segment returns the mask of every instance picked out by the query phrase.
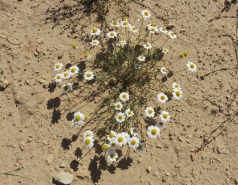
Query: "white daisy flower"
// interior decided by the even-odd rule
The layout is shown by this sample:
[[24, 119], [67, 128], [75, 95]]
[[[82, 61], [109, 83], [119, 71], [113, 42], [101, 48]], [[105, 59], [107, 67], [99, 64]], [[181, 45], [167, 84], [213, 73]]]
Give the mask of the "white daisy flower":
[[129, 117], [133, 117], [134, 114], [133, 111], [132, 111], [128, 108], [125, 112], [126, 116]]
[[167, 69], [165, 67], [161, 67], [160, 70], [160, 72], [164, 75], [168, 74], [167, 73]]
[[160, 128], [156, 126], [155, 126], [152, 125], [148, 127], [147, 134], [149, 137], [155, 139], [161, 135], [160, 132]]
[[120, 93], [119, 97], [122, 102], [125, 102], [129, 100], [129, 94], [125, 92], [121, 92], [123, 93]]
[[103, 144], [102, 146], [102, 150], [105, 151], [107, 151], [111, 148], [110, 145], [106, 144]]
[[193, 71], [191, 72], [195, 72], [197, 69], [196, 63], [195, 65], [193, 62], [188, 62], [187, 64], [188, 70]]
[[156, 124], [156, 126], [160, 128], [161, 129], [163, 129], [165, 126], [165, 122], [164, 122], [160, 119], [159, 119]]
[[142, 17], [141, 17], [136, 21], [141, 22], [145, 19]]
[[96, 36], [100, 35], [101, 32], [100, 29], [96, 28], [93, 28], [93, 30], [91, 30], [90, 34], [91, 32], [91, 36], [97, 35]]
[[130, 26], [130, 31], [134, 33], [138, 32], [138, 29], [134, 26]]
[[91, 46], [95, 46], [99, 45], [99, 41], [97, 40], [93, 40], [90, 42]]
[[153, 108], [151, 107], [147, 107], [145, 110], [146, 117], [149, 117], [150, 118], [154, 117], [155, 112]]
[[128, 42], [124, 40], [122, 41], [121, 42], [121, 47], [124, 47], [127, 43]]
[[172, 84], [172, 88], [175, 89], [181, 90], [181, 89], [180, 85], [175, 82]]
[[114, 139], [110, 141], [109, 144], [111, 150], [113, 150], [117, 148], [118, 146], [115, 141], [115, 139]]
[[121, 21], [121, 27], [126, 28], [124, 27], [129, 28], [132, 26], [127, 22], [129, 21]]
[[129, 138], [128, 141], [128, 145], [135, 150], [139, 145], [140, 142], [138, 138], [136, 137], [131, 137], [133, 138]]
[[116, 145], [121, 146], [126, 144], [128, 140], [127, 139], [123, 133], [120, 133], [116, 135], [115, 141]]
[[128, 141], [128, 140], [130, 137], [130, 135], [126, 132], [121, 132], [121, 135], [122, 133], [127, 141]]
[[93, 141], [94, 143], [94, 139], [90, 137], [86, 137], [84, 140], [84, 144], [85, 143], [87, 147], [92, 148], [94, 144]]
[[152, 48], [152, 45], [148, 42], [147, 42], [143, 45], [146, 50], [147, 48], [147, 50]]
[[169, 30], [168, 34], [171, 39], [173, 39], [177, 38], [176, 34], [174, 32], [170, 31]]
[[83, 124], [84, 122], [85, 117], [83, 113], [79, 112], [75, 112], [74, 115], [74, 120], [73, 118], [72, 123], [73, 127], [77, 127]]
[[156, 34], [154, 33], [158, 32], [158, 28], [153, 26], [150, 26], [146, 28], [148, 29], [150, 34]]
[[136, 64], [135, 63], [134, 68], [138, 70], [139, 69], [141, 69], [141, 65], [140, 64]]
[[115, 31], [111, 31], [107, 33], [107, 37], [112, 38], [113, 38], [117, 37], [117, 33]]
[[167, 34], [168, 32], [166, 28], [160, 27], [159, 30], [161, 32]]
[[168, 112], [164, 111], [162, 111], [159, 117], [160, 117], [161, 121], [166, 122], [168, 122], [170, 120], [170, 116]]
[[92, 131], [90, 130], [88, 130], [84, 132], [83, 137], [84, 135], [84, 141], [87, 137], [94, 138], [94, 135]]
[[63, 80], [68, 79], [70, 78], [70, 74], [69, 71], [65, 71], [64, 73], [63, 71]]
[[145, 56], [141, 55], [137, 58], [137, 59], [142, 62], [144, 62], [146, 58]]
[[173, 93], [173, 97], [178, 100], [180, 100], [183, 96], [182, 95], [182, 91], [178, 89], [174, 89], [172, 95]]
[[63, 84], [62, 87], [62, 93], [63, 93], [67, 94], [68, 92], [73, 90], [72, 85], [69, 83], [65, 83], [67, 84]]
[[125, 114], [121, 112], [117, 113], [117, 115], [115, 117], [116, 121], [119, 123], [123, 123], [125, 120]]
[[83, 74], [85, 75], [83, 76], [86, 81], [90, 81], [90, 80], [94, 79], [94, 75], [93, 72], [89, 71], [87, 71]]
[[138, 153], [140, 153], [144, 150], [145, 146], [145, 143], [141, 142], [140, 141], [139, 146], [134, 150]]
[[117, 21], [111, 21], [110, 24], [112, 27], [120, 27], [120, 23]]
[[62, 63], [56, 63], [54, 66], [54, 70], [57, 71], [62, 69], [63, 65]]
[[169, 52], [169, 50], [165, 48], [163, 48], [162, 51], [164, 54], [168, 54]]
[[142, 10], [142, 13], [141, 11], [142, 16], [145, 20], [151, 17], [151, 15], [149, 11], [147, 10]]
[[116, 132], [112, 131], [111, 130], [109, 135], [107, 135], [107, 140], [110, 141], [114, 140], [117, 134]]
[[157, 96], [159, 102], [162, 103], [166, 103], [166, 102], [168, 99], [168, 97], [163, 93], [159, 93]]
[[63, 73], [58, 73], [57, 75], [56, 73], [55, 80], [57, 82], [62, 82], [62, 81], [64, 78]]
[[113, 105], [115, 106], [115, 110], [120, 110], [124, 107], [123, 106], [121, 102], [117, 102]]
[[157, 24], [153, 22], [149, 24], [148, 23], [147, 27], [156, 27], [157, 29]]
[[132, 136], [137, 136], [139, 133], [140, 132], [138, 128], [136, 127], [132, 127], [131, 129], [130, 127], [130, 132]]
[[116, 151], [112, 150], [110, 151], [109, 151], [107, 155], [107, 159], [111, 162], [116, 162], [116, 161], [118, 157], [118, 153], [117, 155]]
[[89, 61], [91, 59], [91, 55], [89, 53], [85, 53], [84, 55], [84, 59], [87, 61]]
[[80, 69], [76, 66], [71, 66], [69, 69], [70, 76], [73, 76], [74, 74], [78, 74], [79, 70]]

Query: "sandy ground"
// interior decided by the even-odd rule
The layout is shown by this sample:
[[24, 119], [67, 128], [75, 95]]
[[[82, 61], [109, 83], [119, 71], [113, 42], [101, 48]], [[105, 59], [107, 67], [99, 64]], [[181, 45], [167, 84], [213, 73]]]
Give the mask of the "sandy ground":
[[[0, 71], [3, 71], [9, 84], [8, 88], [1, 88], [0, 95], [0, 148], [0, 172], [6, 172], [18, 168], [22, 169], [13, 173], [23, 177], [1, 174], [1, 183], [10, 185], [19, 184], [27, 185], [32, 184], [57, 184], [51, 177], [62, 171], [74, 174], [72, 185], [82, 185], [98, 184], [102, 185], [153, 184], [200, 184], [211, 185], [238, 184], [238, 152], [237, 117], [234, 113], [237, 109], [238, 101], [237, 97], [238, 89], [237, 62], [235, 49], [237, 12], [238, 6], [237, 1], [209, 0], [133, 1], [124, 1], [125, 5], [120, 8], [116, 3], [112, 3], [104, 21], [97, 12], [91, 13], [87, 5], [75, 1], [59, 0], [46, 1], [42, 0], [0, 0]], [[92, 27], [96, 26], [102, 29], [107, 29], [107, 24], [112, 20], [126, 15], [133, 22], [144, 8], [151, 12], [153, 21], [162, 26], [173, 25], [178, 38], [167, 46], [174, 54], [189, 50], [189, 57], [174, 64], [172, 68], [178, 71], [186, 69], [186, 62], [190, 60], [197, 64], [198, 70], [195, 74], [188, 71], [181, 71], [175, 79], [169, 79], [170, 84], [175, 80], [183, 87], [184, 98], [180, 101], [174, 101], [165, 105], [166, 110], [171, 110], [171, 121], [162, 132], [162, 136], [158, 140], [146, 139], [146, 150], [141, 154], [131, 152], [129, 156], [120, 156], [116, 164], [110, 164], [96, 149], [90, 150], [83, 148], [81, 132], [77, 138], [78, 129], [71, 128], [71, 114], [81, 106], [70, 108], [67, 96], [60, 96], [61, 90], [53, 84], [55, 72], [52, 67], [57, 61], [61, 61], [64, 65], [81, 61], [83, 54], [87, 48], [84, 40]], [[81, 108], [85, 113], [89, 113], [94, 105], [90, 103]], [[70, 47], [73, 42], [79, 45], [79, 50], [74, 50]], [[83, 100], [75, 100], [78, 105], [83, 104]], [[34, 181], [24, 176], [35, 176]], [[59, 168], [61, 163], [65, 164], [66, 168]]]

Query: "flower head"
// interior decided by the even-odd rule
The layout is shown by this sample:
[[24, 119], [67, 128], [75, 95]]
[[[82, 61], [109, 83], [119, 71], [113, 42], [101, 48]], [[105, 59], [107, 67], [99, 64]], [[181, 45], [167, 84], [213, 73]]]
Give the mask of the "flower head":
[[178, 100], [180, 100], [183, 96], [182, 95], [182, 91], [178, 89], [174, 89], [172, 95], [173, 93], [173, 97]]
[[164, 111], [162, 111], [159, 117], [160, 117], [161, 121], [166, 122], [170, 120], [170, 116], [168, 112]]
[[138, 138], [137, 137], [133, 137], [128, 139], [128, 143], [131, 148], [136, 149], [139, 145], [140, 142]]
[[90, 34], [91, 32], [91, 36], [97, 35], [96, 36], [100, 35], [101, 32], [100, 29], [94, 27], [93, 30], [91, 30]]
[[93, 72], [89, 71], [87, 71], [83, 74], [85, 75], [83, 76], [86, 81], [90, 81], [90, 80], [94, 79], [94, 75]]
[[125, 112], [126, 115], [129, 119], [129, 117], [133, 117], [134, 114], [133, 111], [132, 111], [128, 108]]
[[78, 49], [78, 45], [74, 43], [71, 45], [73, 49]]
[[70, 74], [69, 71], [65, 71], [64, 73], [63, 71], [63, 80], [68, 79], [70, 78]]
[[167, 69], [165, 67], [161, 67], [160, 70], [160, 72], [164, 75], [168, 74], [167, 73]]
[[193, 71], [191, 72], [195, 72], [197, 69], [196, 63], [195, 65], [193, 62], [188, 62], [187, 64], [188, 70]]
[[112, 27], [120, 27], [120, 23], [117, 21], [111, 21], [110, 24]]
[[156, 126], [151, 125], [151, 126], [148, 127], [147, 134], [149, 137], [155, 139], [160, 136], [160, 128]]
[[162, 51], [164, 54], [168, 54], [169, 50], [165, 48], [163, 48]]
[[94, 142], [93, 138], [89, 137], [85, 137], [87, 138], [84, 138], [84, 142], [88, 148], [92, 148], [94, 144], [93, 142]]
[[127, 19], [126, 21], [121, 21], [121, 27], [122, 27], [126, 28], [124, 27], [129, 28], [132, 26], [128, 23]]
[[121, 102], [117, 102], [113, 105], [115, 106], [115, 110], [120, 110], [124, 107], [123, 106]]
[[103, 144], [102, 146], [102, 150], [105, 151], [111, 150], [109, 149], [111, 148], [109, 144]]
[[117, 115], [115, 117], [116, 121], [119, 123], [123, 123], [125, 120], [125, 114], [121, 112], [117, 113]]
[[139, 129], [136, 127], [132, 127], [131, 129], [130, 127], [130, 132], [132, 136], [137, 136], [139, 133]]
[[107, 159], [111, 162], [116, 162], [116, 161], [118, 157], [118, 153], [117, 155], [116, 151], [112, 150], [110, 150], [107, 155]]
[[134, 26], [130, 26], [130, 30], [133, 34], [134, 33], [138, 32], [138, 29]]
[[84, 135], [84, 140], [88, 137], [93, 138], [94, 136], [93, 132], [90, 130], [88, 130], [84, 132], [83, 137]]
[[116, 145], [121, 146], [126, 144], [128, 140], [127, 139], [123, 133], [120, 133], [116, 135], [115, 141]]
[[107, 33], [107, 37], [112, 38], [113, 38], [117, 37], [117, 33], [115, 31], [111, 31]]
[[99, 41], [97, 40], [93, 40], [90, 42], [91, 46], [95, 46], [99, 45]]
[[65, 78], [63, 78], [63, 73], [59, 73], [55, 75], [55, 81], [58, 82], [63, 82], [61, 81]]
[[124, 47], [127, 43], [127, 41], [123, 40], [121, 42], [121, 47]]
[[147, 42], [143, 45], [146, 50], [147, 48], [147, 50], [152, 48], [152, 45], [148, 42]]
[[146, 58], [145, 56], [141, 55], [137, 58], [137, 59], [142, 62], [144, 62]]
[[170, 31], [169, 30], [168, 35], [171, 39], [173, 39], [177, 38], [176, 34], [174, 32]]
[[119, 96], [120, 100], [123, 102], [125, 102], [129, 100], [129, 94], [125, 92], [122, 92]]
[[87, 61], [89, 61], [91, 59], [91, 55], [89, 53], [85, 53], [84, 55], [84, 59]]
[[76, 66], [72, 66], [69, 68], [69, 72], [70, 76], [73, 76], [74, 74], [78, 74], [79, 70], [80, 69]]
[[161, 32], [167, 34], [168, 32], [166, 28], [160, 27], [159, 30]]
[[154, 117], [155, 112], [153, 108], [151, 107], [147, 107], [145, 110], [146, 117], [149, 117], [150, 118]]
[[165, 122], [164, 122], [160, 119], [159, 119], [156, 124], [156, 126], [160, 128], [161, 129], [163, 129], [165, 126]]
[[72, 85], [69, 83], [65, 83], [67, 84], [63, 84], [62, 87], [62, 93], [63, 93], [67, 94], [68, 92], [73, 90]]
[[54, 70], [57, 71], [62, 69], [63, 65], [62, 63], [56, 63], [54, 66]]
[[162, 103], [166, 103], [166, 102], [168, 99], [168, 97], [163, 93], [159, 93], [157, 96], [159, 102]]
[[134, 150], [138, 153], [140, 153], [144, 150], [145, 146], [145, 143], [141, 142], [140, 141], [139, 146]]
[[151, 17], [151, 15], [149, 11], [147, 10], [142, 10], [142, 13], [141, 11], [142, 16], [145, 20]]
[[158, 32], [158, 28], [154, 26], [148, 26], [147, 28], [150, 34], [156, 34], [154, 33]]
[[181, 90], [181, 89], [180, 85], [175, 82], [172, 84], [172, 88], [175, 89]]
[[114, 140], [117, 134], [116, 132], [112, 131], [111, 130], [108, 136], [107, 134], [107, 140], [110, 141]]
[[73, 118], [72, 123], [73, 127], [77, 127], [83, 124], [84, 122], [84, 118], [85, 120], [84, 114], [80, 112], [75, 112], [73, 116], [75, 117]]

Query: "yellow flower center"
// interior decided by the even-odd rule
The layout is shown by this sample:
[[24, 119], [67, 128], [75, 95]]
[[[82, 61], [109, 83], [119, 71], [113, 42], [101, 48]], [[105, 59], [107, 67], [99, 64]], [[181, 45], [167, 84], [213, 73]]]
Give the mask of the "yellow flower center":
[[152, 135], [156, 135], [157, 134], [157, 130], [156, 129], [152, 129], [151, 132]]
[[151, 28], [151, 31], [155, 31], [155, 28]]
[[87, 132], [86, 137], [90, 137], [90, 134], [88, 133]]
[[163, 117], [165, 119], [169, 116], [166, 114], [164, 114]]
[[57, 63], [56, 68], [60, 68], [60, 65], [58, 64]]
[[174, 32], [171, 32], [171, 35], [174, 36], [175, 35]]
[[148, 16], [149, 13], [148, 12], [144, 12], [144, 15], [147, 16]]
[[152, 110], [148, 110], [148, 113], [151, 114], [154, 112]]
[[96, 33], [97, 31], [97, 29], [95, 27], [93, 30], [93, 33]]
[[114, 25], [118, 25], [119, 23], [116, 21], [114, 21]]
[[165, 100], [165, 96], [161, 96], [161, 100]]
[[156, 23], [151, 23], [151, 26], [156, 26]]
[[96, 45], [98, 43], [95, 41], [93, 41], [93, 44]]
[[107, 150], [108, 149], [108, 145], [103, 145], [102, 148], [103, 150]]
[[78, 46], [76, 44], [72, 44], [72, 46], [74, 49]]
[[121, 97], [125, 99], [126, 99], [127, 96], [125, 94]]
[[78, 114], [75, 118], [76, 121], [80, 121], [81, 118]]
[[167, 72], [167, 70], [165, 69], [163, 69], [163, 72]]
[[121, 107], [120, 104], [116, 104], [118, 105], [115, 107], [120, 108]]
[[172, 92], [172, 89], [169, 89], [168, 92], [168, 94], [172, 94], [173, 90]]
[[125, 21], [124, 23], [123, 21], [123, 25], [127, 26], [128, 24], [129, 23]]
[[57, 75], [57, 79], [61, 79], [61, 78], [60, 74], [58, 77]]
[[88, 115], [84, 114], [84, 119], [87, 120], [88, 119]]
[[123, 17], [122, 20], [125, 21], [128, 19], [125, 17]]
[[115, 145], [115, 143], [111, 143], [111, 146], [114, 147]]
[[144, 19], [141, 17], [140, 20], [141, 21]]
[[135, 48], [136, 46], [136, 44], [134, 42], [131, 46], [133, 47], [131, 48]]
[[85, 76], [90, 77], [91, 77], [91, 74], [89, 73]]
[[64, 86], [64, 90], [68, 90], [68, 86]]
[[176, 83], [175, 88], [179, 88], [179, 85], [177, 84]]
[[116, 155], [112, 154], [111, 153], [110, 158], [114, 158], [115, 156]]
[[164, 28], [162, 28], [162, 31], [166, 31], [166, 29]]
[[137, 132], [137, 130], [134, 129], [133, 132], [135, 135]]
[[118, 140], [118, 142], [123, 142], [123, 137], [119, 137]]
[[68, 75], [67, 71], [65, 74], [64, 72], [64, 77], [67, 77]]
[[188, 56], [188, 52], [184, 52], [184, 56]]
[[131, 142], [131, 145], [135, 145], [136, 143], [135, 139], [134, 141], [133, 139]]
[[181, 92], [180, 94], [180, 91], [177, 91], [176, 94], [176, 96], [180, 96]]
[[121, 116], [120, 114], [118, 117], [119, 120], [122, 120], [123, 118], [122, 114]]
[[71, 71], [72, 72], [74, 73], [76, 70], [75, 68], [72, 68]]
[[180, 56], [182, 58], [184, 58], [184, 53], [181, 53]]
[[190, 64], [190, 68], [194, 69], [193, 68], [195, 67], [194, 64]]
[[136, 30], [136, 27], [133, 27], [132, 30]]
[[114, 32], [112, 32], [111, 31], [110, 36], [114, 36]]
[[128, 115], [131, 115], [133, 113], [130, 111], [129, 110]]
[[86, 139], [85, 142], [88, 146], [91, 142], [90, 139]]
[[89, 55], [90, 54], [86, 53], [84, 55], [85, 58], [89, 57]]
[[151, 45], [147, 43], [146, 46], [147, 47], [149, 47]]
[[109, 136], [111, 138], [115, 137], [114, 136], [114, 134], [110, 133]]

